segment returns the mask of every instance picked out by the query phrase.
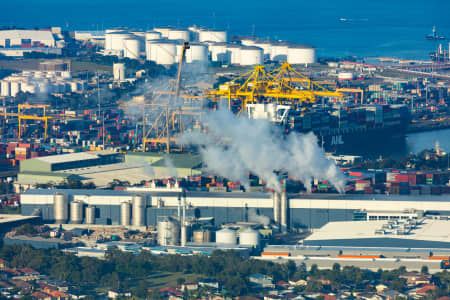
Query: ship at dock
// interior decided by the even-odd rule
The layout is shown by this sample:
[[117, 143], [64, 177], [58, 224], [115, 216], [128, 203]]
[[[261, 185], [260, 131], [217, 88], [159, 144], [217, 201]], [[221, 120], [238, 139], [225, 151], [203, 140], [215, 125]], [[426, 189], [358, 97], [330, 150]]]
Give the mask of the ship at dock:
[[283, 131], [287, 134], [291, 132], [306, 133], [312, 132], [317, 136], [319, 145], [323, 147], [325, 151], [339, 153], [351, 151], [352, 152], [378, 146], [381, 143], [385, 144], [392, 141], [404, 139], [410, 122], [410, 115], [407, 106], [403, 105], [371, 105], [314, 107], [307, 109], [292, 109], [292, 106], [270, 103], [268, 104], [251, 104], [247, 105], [247, 109], [248, 117], [254, 119], [266, 119], [275, 124], [282, 127]]

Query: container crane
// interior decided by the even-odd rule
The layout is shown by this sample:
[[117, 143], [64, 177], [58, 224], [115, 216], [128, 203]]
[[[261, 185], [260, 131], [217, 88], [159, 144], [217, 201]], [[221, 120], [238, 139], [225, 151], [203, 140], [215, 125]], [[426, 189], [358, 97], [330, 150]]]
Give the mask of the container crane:
[[271, 72], [266, 71], [265, 67], [260, 65], [255, 66], [254, 69], [222, 85], [216, 90], [209, 92], [206, 96], [214, 102], [219, 102], [221, 98], [227, 98], [230, 110], [234, 108], [240, 111], [245, 111], [246, 105], [264, 102], [276, 102], [280, 104], [295, 106], [304, 103], [315, 103], [318, 97], [333, 97], [342, 98], [343, 94], [335, 91], [331, 91], [322, 86], [318, 83], [311, 80], [296, 70], [288, 63], [283, 63], [281, 67], [276, 69]]

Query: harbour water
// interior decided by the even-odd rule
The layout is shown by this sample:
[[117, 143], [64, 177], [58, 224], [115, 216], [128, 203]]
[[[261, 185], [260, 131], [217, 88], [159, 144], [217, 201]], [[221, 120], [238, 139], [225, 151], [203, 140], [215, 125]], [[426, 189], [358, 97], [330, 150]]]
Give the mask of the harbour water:
[[234, 35], [254, 35], [264, 38], [282, 39], [294, 42], [307, 43], [317, 47], [319, 56], [357, 56], [362, 57], [385, 56], [413, 59], [428, 59], [428, 53], [436, 49], [437, 43], [425, 40], [425, 35], [430, 33], [434, 24], [440, 35], [450, 37], [450, 19], [447, 14], [450, 9], [450, 1], [433, 0], [429, 1], [415, 0], [407, 1], [403, 0], [395, 1], [388, 0], [368, 1], [341, 0], [337, 2], [326, 0], [307, 1], [285, 0], [279, 3], [272, 0], [252, 0], [246, 1], [230, 0], [225, 2], [200, 0], [195, 1], [155, 0], [150, 1], [136, 0], [121, 1], [117, 0], [65, 0], [16, 0], [2, 2], [2, 18], [0, 25], [7, 26], [30, 27], [60, 26], [64, 29], [95, 30], [116, 27], [127, 27], [145, 30], [164, 25], [185, 26], [194, 24], [227, 30]]

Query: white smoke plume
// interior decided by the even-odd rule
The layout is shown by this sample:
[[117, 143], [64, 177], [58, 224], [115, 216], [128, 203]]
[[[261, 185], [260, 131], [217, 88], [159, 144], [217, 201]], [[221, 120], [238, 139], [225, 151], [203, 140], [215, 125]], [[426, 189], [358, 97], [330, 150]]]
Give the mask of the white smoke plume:
[[220, 110], [208, 113], [204, 119], [209, 134], [197, 132], [183, 134], [179, 139], [179, 143], [199, 146], [200, 152], [206, 165], [207, 171], [240, 182], [248, 187], [248, 178], [247, 173], [252, 173], [265, 181], [267, 187], [279, 192], [282, 190], [276, 171], [286, 171], [292, 176], [301, 180], [309, 192], [313, 178], [330, 181], [340, 193], [345, 191], [345, 179], [334, 162], [327, 159], [323, 150], [318, 145], [316, 136], [312, 133], [306, 134], [291, 133], [285, 137], [280, 129], [275, 127], [268, 120], [255, 120], [236, 116], [226, 109]]
[[251, 207], [248, 211], [248, 218], [249, 222], [260, 223], [258, 224], [269, 225], [270, 223], [270, 218], [266, 216], [257, 214], [256, 209], [252, 208]]
[[167, 176], [172, 178], [174, 177], [178, 177], [178, 173], [170, 157], [166, 154], [163, 159], [164, 159], [164, 164], [166, 168]]

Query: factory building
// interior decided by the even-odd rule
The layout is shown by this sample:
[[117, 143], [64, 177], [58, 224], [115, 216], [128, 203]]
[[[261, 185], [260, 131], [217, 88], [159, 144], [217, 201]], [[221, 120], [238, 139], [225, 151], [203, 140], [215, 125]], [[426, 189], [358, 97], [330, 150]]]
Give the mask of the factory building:
[[137, 184], [150, 179], [174, 177], [184, 177], [201, 174], [201, 158], [199, 155], [179, 154], [172, 154], [168, 155], [155, 153], [148, 153], [132, 152], [125, 155], [116, 152], [108, 151], [92, 151], [90, 152], [85, 152], [39, 157], [25, 160], [21, 162], [18, 179], [15, 185], [18, 192], [26, 190], [37, 184], [45, 184], [50, 182], [59, 183], [66, 181], [70, 178], [81, 180], [83, 183], [92, 182], [98, 187], [107, 187], [108, 183], [112, 182], [116, 179], [130, 182], [130, 184]]
[[7, 56], [23, 56], [23, 52], [31, 52], [35, 51], [50, 54], [61, 54], [61, 50], [65, 45], [64, 41], [59, 28], [53, 28], [52, 31], [48, 30], [0, 30], [0, 53]]
[[[426, 215], [438, 215], [443, 217], [450, 215], [450, 197], [446, 195], [439, 196], [431, 195], [406, 196], [396, 195], [338, 195], [334, 194], [312, 195], [294, 195], [262, 193], [222, 193], [194, 192], [187, 191], [186, 196], [186, 217], [213, 217], [216, 225], [234, 222], [251, 221], [252, 216], [259, 215], [268, 217], [280, 225], [280, 229], [311, 228], [319, 228], [329, 222], [358, 220], [365, 221], [418, 219]], [[62, 193], [68, 202], [75, 201], [82, 201], [84, 208], [88, 205], [96, 206], [96, 219], [112, 224], [121, 224], [121, 210], [123, 205], [124, 212], [133, 207], [133, 193], [124, 191], [78, 190], [29, 190], [21, 195], [22, 215], [31, 215], [35, 209], [40, 209], [44, 220], [49, 221], [53, 220], [54, 201], [55, 193]], [[157, 217], [177, 215], [180, 203], [180, 191], [172, 192], [153, 190], [145, 191], [139, 191], [145, 201], [138, 210], [146, 225], [157, 225]]]

